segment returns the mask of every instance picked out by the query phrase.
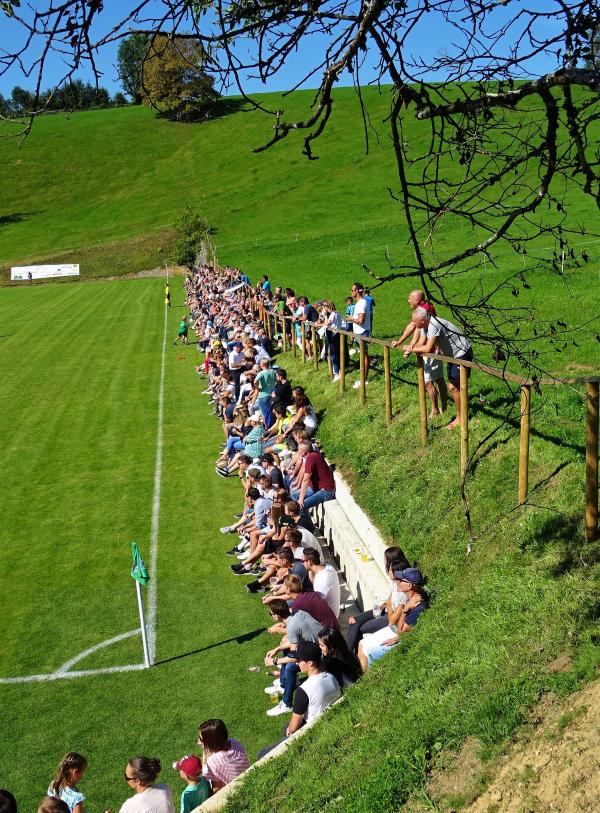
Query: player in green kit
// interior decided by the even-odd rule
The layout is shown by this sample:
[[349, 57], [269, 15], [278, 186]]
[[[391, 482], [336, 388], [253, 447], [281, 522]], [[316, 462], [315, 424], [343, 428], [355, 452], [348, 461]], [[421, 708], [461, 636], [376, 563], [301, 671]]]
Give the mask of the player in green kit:
[[187, 317], [184, 317], [179, 325], [178, 334], [177, 338], [176, 338], [173, 343], [175, 346], [181, 337], [184, 345], [189, 345], [188, 336], [188, 326]]

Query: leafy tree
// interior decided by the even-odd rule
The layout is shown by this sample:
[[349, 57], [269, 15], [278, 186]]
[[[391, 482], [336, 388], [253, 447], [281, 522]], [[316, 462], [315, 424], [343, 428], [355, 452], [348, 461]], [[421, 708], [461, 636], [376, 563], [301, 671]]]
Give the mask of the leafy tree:
[[11, 96], [11, 106], [14, 112], [20, 115], [22, 115], [33, 110], [35, 103], [34, 98], [29, 91], [19, 86], [15, 86], [12, 91]]
[[117, 92], [114, 96], [112, 101], [113, 105], [118, 106], [123, 106], [127, 105], [127, 100], [125, 96], [121, 92]]
[[124, 38], [119, 45], [118, 54], [118, 63], [119, 75], [125, 92], [135, 104], [140, 104], [142, 100], [141, 79], [141, 69], [148, 50], [150, 39], [146, 33], [134, 33]]
[[161, 115], [174, 120], [183, 121], [190, 121], [209, 116], [219, 95], [214, 88], [214, 79], [204, 71], [204, 53], [197, 41], [191, 38], [181, 38], [173, 39], [160, 35], [152, 40], [142, 68], [142, 91], [144, 104], [154, 107]]
[[210, 238], [210, 228], [207, 221], [188, 203], [179, 213], [176, 229], [177, 234], [174, 245], [172, 258], [174, 263], [192, 268], [202, 244]]

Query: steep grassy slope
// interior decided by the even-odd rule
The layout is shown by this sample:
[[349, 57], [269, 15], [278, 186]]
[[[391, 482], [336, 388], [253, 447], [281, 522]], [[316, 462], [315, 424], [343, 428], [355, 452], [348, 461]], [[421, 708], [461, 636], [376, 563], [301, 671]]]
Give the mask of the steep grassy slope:
[[[399, 263], [412, 257], [398, 207], [387, 189], [397, 190], [394, 161], [385, 120], [389, 103], [388, 90], [366, 89], [365, 98], [370, 113], [369, 150], [367, 155], [357, 101], [351, 88], [336, 91], [334, 116], [318, 147], [319, 161], [307, 161], [301, 154], [301, 137], [294, 134], [271, 150], [256, 155], [252, 150], [270, 138], [271, 120], [259, 112], [244, 110], [231, 102], [221, 118], [199, 125], [180, 125], [157, 119], [148, 109], [136, 107], [41, 118], [20, 150], [14, 140], [0, 140], [0, 185], [3, 191], [0, 213], [0, 267], [20, 262], [52, 259], [80, 262], [83, 276], [102, 276], [154, 267], [165, 262], [177, 211], [189, 200], [213, 225], [220, 262], [242, 266], [253, 277], [264, 271], [314, 297], [332, 296], [340, 304], [355, 277], [366, 279], [363, 262], [380, 271], [386, 270], [386, 251]], [[519, 304], [536, 303], [541, 317], [564, 319], [570, 325], [587, 321], [581, 309], [597, 282], [598, 245], [582, 235], [591, 263], [561, 278], [551, 273], [538, 274], [530, 290], [521, 292]], [[410, 282], [395, 282], [378, 291], [376, 333], [390, 336], [406, 318], [405, 301]], [[541, 362], [553, 370], [564, 369], [571, 362], [591, 365], [597, 356], [596, 327], [591, 323], [560, 356], [552, 350]], [[508, 270], [527, 269], [529, 259], [507, 254], [499, 271], [488, 268], [459, 277], [452, 287], [460, 295], [481, 281], [486, 288], [496, 285]], [[308, 90], [283, 99], [275, 93], [263, 98], [269, 108], [283, 106], [290, 117], [303, 115], [313, 98]], [[589, 203], [568, 190], [571, 222], [592, 227], [594, 215]], [[461, 243], [464, 231], [450, 223], [437, 235], [439, 251]], [[427, 137], [426, 127], [408, 119], [405, 134], [417, 143]], [[556, 245], [550, 240], [544, 249], [550, 257]], [[508, 290], [505, 300], [515, 302]]]

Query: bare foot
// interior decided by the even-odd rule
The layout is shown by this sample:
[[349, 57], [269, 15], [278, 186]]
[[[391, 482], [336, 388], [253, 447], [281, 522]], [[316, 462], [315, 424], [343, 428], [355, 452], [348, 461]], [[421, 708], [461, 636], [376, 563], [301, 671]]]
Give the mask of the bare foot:
[[447, 430], [451, 430], [456, 427], [460, 425], [460, 422], [458, 418], [455, 418], [454, 420], [449, 423], [446, 427]]
[[439, 411], [440, 410], [432, 410], [429, 414], [429, 418], [431, 419], [441, 414]]

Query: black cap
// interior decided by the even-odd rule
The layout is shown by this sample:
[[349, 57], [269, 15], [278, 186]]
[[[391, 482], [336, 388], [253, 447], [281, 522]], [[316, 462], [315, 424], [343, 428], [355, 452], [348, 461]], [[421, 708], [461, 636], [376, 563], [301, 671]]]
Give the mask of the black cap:
[[295, 653], [295, 655], [298, 660], [309, 661], [314, 662], [316, 666], [320, 665], [322, 653], [320, 647], [315, 643], [308, 641], [301, 640], [298, 644]]

